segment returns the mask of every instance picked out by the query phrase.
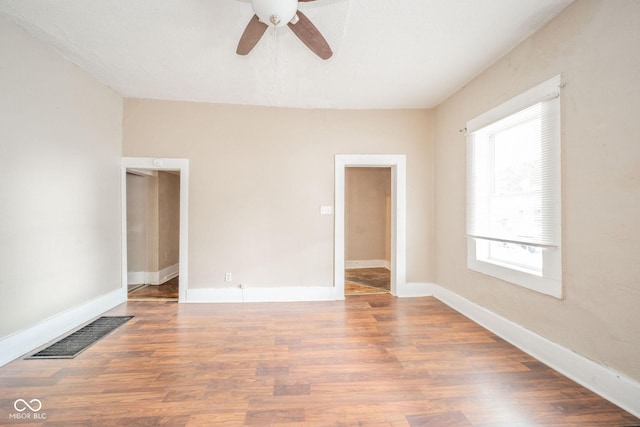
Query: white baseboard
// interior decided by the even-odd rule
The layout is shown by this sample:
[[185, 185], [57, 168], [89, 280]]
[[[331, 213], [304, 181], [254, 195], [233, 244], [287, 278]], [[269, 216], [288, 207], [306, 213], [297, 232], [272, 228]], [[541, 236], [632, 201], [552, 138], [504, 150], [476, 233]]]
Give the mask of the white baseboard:
[[608, 368], [551, 341], [454, 293], [436, 284], [424, 283], [414, 283], [402, 286], [398, 296], [427, 296], [431, 295], [449, 306], [550, 367], [636, 416], [640, 418], [640, 383], [620, 373]]
[[257, 287], [242, 289], [245, 302], [284, 302], [307, 301], [331, 301], [335, 300], [335, 292], [334, 287], [278, 287], [262, 288]]
[[345, 269], [371, 268], [385, 268], [390, 269], [390, 261], [386, 260], [345, 260]]
[[178, 276], [179, 274], [179, 264], [177, 263], [159, 271], [155, 277], [155, 281], [149, 283], [155, 285], [155, 284], [159, 285], [164, 283]]
[[125, 287], [99, 297], [76, 307], [53, 316], [29, 328], [6, 337], [0, 340], [0, 366], [34, 350], [41, 346], [91, 320], [114, 307], [126, 301], [127, 297]]
[[435, 284], [431, 283], [407, 283], [403, 285], [398, 285], [396, 289], [396, 297], [412, 297], [433, 296]]
[[176, 278], [179, 274], [179, 264], [175, 264], [156, 272], [128, 272], [127, 275], [129, 285], [145, 284], [154, 285], [160, 285], [171, 279]]
[[225, 288], [190, 288], [186, 290], [186, 303], [226, 303], [243, 302], [242, 289], [237, 287], [229, 287]]
[[331, 301], [335, 300], [335, 291], [333, 287], [258, 287], [230, 288], [217, 288], [187, 289], [186, 303], [218, 303], [241, 302], [284, 302], [307, 301]]
[[128, 285], [132, 285], [145, 284], [146, 272], [128, 272], [127, 275], [127, 281]]

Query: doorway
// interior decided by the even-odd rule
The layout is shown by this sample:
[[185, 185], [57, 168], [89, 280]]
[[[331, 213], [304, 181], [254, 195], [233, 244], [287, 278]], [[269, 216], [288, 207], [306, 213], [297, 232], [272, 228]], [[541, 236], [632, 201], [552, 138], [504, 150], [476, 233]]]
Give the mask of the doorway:
[[128, 168], [126, 174], [127, 198], [127, 250], [128, 300], [178, 300], [179, 269], [179, 219], [180, 175], [178, 171], [140, 170]]
[[390, 292], [391, 266], [391, 167], [346, 167], [345, 172], [345, 295], [377, 294]]
[[359, 167], [374, 168], [388, 168], [390, 172], [390, 221], [389, 225], [390, 243], [390, 260], [389, 264], [390, 276], [390, 292], [393, 296], [398, 294], [398, 289], [405, 285], [406, 275], [406, 155], [393, 155], [380, 154], [376, 155], [335, 155], [335, 183], [334, 272], [335, 299], [344, 299], [345, 293], [345, 197], [346, 169]]
[[123, 286], [126, 290], [130, 299], [153, 299], [186, 301], [186, 292], [188, 280], [187, 261], [188, 188], [189, 160], [183, 159], [122, 158], [122, 218]]

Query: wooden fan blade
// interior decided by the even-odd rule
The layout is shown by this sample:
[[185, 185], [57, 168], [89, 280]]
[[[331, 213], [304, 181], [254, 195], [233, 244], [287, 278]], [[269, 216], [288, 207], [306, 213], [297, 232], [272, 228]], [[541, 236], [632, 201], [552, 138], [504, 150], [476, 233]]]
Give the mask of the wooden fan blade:
[[251, 51], [261, 38], [265, 32], [268, 27], [267, 25], [259, 21], [258, 15], [254, 15], [249, 22], [242, 35], [238, 44], [236, 52], [239, 55], [247, 55]]
[[302, 12], [298, 11], [297, 13], [298, 21], [294, 24], [288, 23], [289, 27], [300, 40], [312, 51], [322, 59], [325, 60], [331, 57], [333, 53], [329, 45], [320, 32], [306, 16]]

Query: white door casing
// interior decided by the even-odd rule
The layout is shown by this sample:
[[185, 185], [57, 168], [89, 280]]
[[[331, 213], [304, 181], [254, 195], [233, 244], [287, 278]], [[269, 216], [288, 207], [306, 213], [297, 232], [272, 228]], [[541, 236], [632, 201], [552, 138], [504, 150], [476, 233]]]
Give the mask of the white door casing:
[[391, 167], [391, 295], [398, 295], [398, 291], [406, 282], [406, 156], [398, 154], [341, 154], [335, 156], [335, 192], [334, 259], [334, 283], [336, 299], [344, 299], [345, 240], [345, 168], [350, 167]]
[[188, 222], [189, 176], [189, 159], [162, 158], [122, 157], [121, 162], [122, 230], [122, 285], [126, 292], [128, 282], [127, 255], [127, 208], [126, 197], [127, 193], [126, 182], [126, 177], [127, 169], [131, 169], [155, 171], [180, 171], [180, 208], [179, 253], [179, 302], [186, 302], [186, 294], [188, 287]]

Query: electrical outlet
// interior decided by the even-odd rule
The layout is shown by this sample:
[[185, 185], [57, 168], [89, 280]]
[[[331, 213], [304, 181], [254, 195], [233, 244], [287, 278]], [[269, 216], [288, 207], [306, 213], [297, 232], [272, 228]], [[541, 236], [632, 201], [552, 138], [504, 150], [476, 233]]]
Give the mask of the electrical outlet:
[[225, 273], [225, 281], [227, 282], [231, 282], [232, 280], [232, 273]]

